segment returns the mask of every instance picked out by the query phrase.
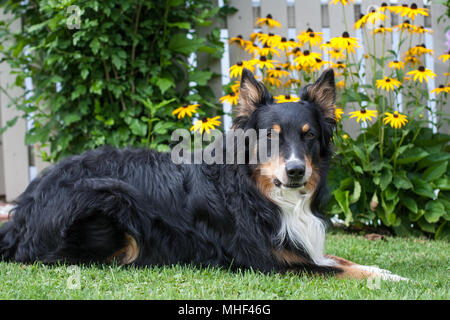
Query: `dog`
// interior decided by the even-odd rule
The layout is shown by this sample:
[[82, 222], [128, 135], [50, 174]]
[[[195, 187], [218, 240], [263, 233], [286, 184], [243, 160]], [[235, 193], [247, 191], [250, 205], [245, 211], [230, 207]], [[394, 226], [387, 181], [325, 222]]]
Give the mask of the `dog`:
[[[107, 147], [68, 157], [56, 164], [32, 181], [16, 201], [11, 220], [0, 228], [0, 256], [3, 261], [83, 264], [98, 263], [113, 263], [137, 266], [158, 266], [178, 264], [191, 264], [202, 267], [209, 266], [230, 269], [251, 269], [266, 273], [307, 273], [341, 277], [360, 278], [377, 277], [397, 279], [386, 270], [362, 266], [341, 258], [324, 254], [326, 224], [321, 214], [327, 192], [326, 188], [327, 172], [332, 151], [332, 136], [336, 124], [334, 108], [336, 98], [334, 73], [332, 69], [323, 72], [317, 81], [302, 88], [299, 101], [277, 104], [265, 86], [249, 70], [243, 69], [240, 86], [240, 104], [237, 108], [232, 129], [251, 130], [267, 129], [267, 142], [272, 142], [274, 132], [278, 137], [278, 156], [269, 153], [265, 162], [237, 164], [174, 164], [169, 153], [160, 153], [146, 149], [132, 148], [118, 149]], [[255, 151], [248, 148], [247, 155]]]

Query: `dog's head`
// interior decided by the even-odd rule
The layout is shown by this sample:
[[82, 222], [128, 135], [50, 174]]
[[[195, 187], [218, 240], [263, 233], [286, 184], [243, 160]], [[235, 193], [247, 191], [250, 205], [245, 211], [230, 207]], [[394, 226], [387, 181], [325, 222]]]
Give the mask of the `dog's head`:
[[259, 161], [257, 166], [253, 167], [253, 176], [263, 193], [275, 188], [289, 188], [308, 189], [313, 192], [319, 182], [321, 165], [324, 161], [328, 161], [331, 151], [330, 145], [335, 124], [335, 87], [334, 72], [330, 69], [322, 73], [315, 83], [305, 86], [300, 92], [301, 101], [276, 104], [265, 86], [254, 78], [253, 74], [249, 70], [243, 69], [240, 87], [240, 104], [236, 109], [234, 128], [246, 130], [251, 129], [258, 131], [265, 128], [268, 132], [267, 139], [268, 144], [274, 145], [273, 139], [277, 139], [278, 148], [268, 148], [268, 154], [264, 161]]

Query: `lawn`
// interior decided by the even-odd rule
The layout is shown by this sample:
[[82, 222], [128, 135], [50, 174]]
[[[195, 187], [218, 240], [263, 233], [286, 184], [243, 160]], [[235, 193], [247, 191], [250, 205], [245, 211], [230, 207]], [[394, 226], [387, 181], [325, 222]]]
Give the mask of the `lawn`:
[[345, 234], [333, 234], [328, 236], [327, 252], [367, 265], [375, 265], [413, 280], [409, 282], [372, 282], [357, 280], [324, 279], [320, 277], [275, 274], [265, 275], [253, 271], [231, 272], [214, 268], [200, 269], [188, 266], [180, 266], [140, 269], [115, 266], [83, 266], [79, 268], [79, 289], [76, 281], [72, 283], [77, 271], [67, 266], [24, 265], [0, 262], [0, 299], [449, 299], [449, 242], [387, 237], [385, 240], [370, 241], [361, 236]]

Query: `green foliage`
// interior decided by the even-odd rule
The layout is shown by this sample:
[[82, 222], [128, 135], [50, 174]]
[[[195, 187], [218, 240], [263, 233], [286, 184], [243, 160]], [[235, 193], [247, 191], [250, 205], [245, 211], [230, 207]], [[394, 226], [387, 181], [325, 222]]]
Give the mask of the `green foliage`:
[[[202, 107], [198, 110], [199, 116], [222, 113], [212, 92], [207, 85], [211, 78], [217, 75], [206, 69], [199, 70], [189, 58], [192, 53], [202, 52], [210, 59], [219, 59], [223, 53], [219, 27], [211, 27], [212, 21], [223, 17], [232, 10], [226, 6], [219, 9], [212, 0], [123, 1], [115, 0], [101, 1], [83, 0], [59, 1], [47, 0], [28, 2], [13, 0], [3, 0], [0, 5], [3, 9], [12, 14], [13, 20], [0, 23], [0, 50], [17, 75], [15, 86], [24, 87], [24, 79], [31, 77], [35, 89], [14, 102], [15, 107], [24, 112], [24, 116], [33, 121], [33, 126], [25, 139], [28, 144], [39, 143], [50, 146], [50, 154], [45, 155], [47, 160], [56, 160], [71, 154], [76, 154], [105, 144], [120, 147], [129, 145], [150, 147], [161, 151], [168, 149], [171, 131], [177, 128], [190, 128], [192, 119], [177, 119], [172, 114], [173, 109], [181, 105], [199, 103]], [[22, 19], [22, 31], [14, 34], [9, 31], [10, 23]], [[78, 6], [80, 10], [79, 28], [69, 28], [68, 24], [76, 22], [75, 12], [69, 6]]]
[[333, 196], [328, 208], [328, 214], [339, 215], [346, 223], [361, 226], [365, 225], [390, 227], [397, 235], [409, 235], [432, 234], [438, 239], [449, 239], [450, 235], [449, 225], [450, 215], [450, 184], [448, 163], [450, 158], [449, 146], [450, 136], [445, 134], [434, 134], [430, 128], [421, 127], [419, 122], [413, 122], [408, 129], [401, 130], [385, 127], [384, 138], [390, 144], [385, 144], [381, 155], [379, 131], [380, 121], [377, 121], [354, 140], [349, 137], [344, 138], [338, 133], [335, 137], [337, 147], [336, 156], [333, 160], [329, 181]]

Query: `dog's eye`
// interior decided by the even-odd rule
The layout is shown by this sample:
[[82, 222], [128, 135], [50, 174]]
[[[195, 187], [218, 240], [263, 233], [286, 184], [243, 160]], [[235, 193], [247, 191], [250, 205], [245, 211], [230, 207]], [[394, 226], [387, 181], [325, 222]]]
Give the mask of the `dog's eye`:
[[310, 140], [315, 138], [315, 134], [313, 132], [309, 131], [304, 134], [305, 139], [306, 139]]

